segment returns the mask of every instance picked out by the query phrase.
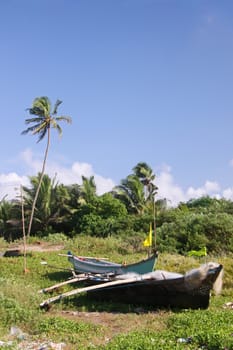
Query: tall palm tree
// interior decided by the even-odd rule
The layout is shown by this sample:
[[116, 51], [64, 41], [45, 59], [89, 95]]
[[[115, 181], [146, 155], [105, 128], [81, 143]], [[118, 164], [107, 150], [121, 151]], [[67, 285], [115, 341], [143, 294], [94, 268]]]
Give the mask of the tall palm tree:
[[134, 173], [139, 179], [144, 186], [145, 188], [145, 200], [151, 202], [149, 201], [154, 201], [154, 197], [157, 192], [158, 188], [153, 182], [155, 178], [155, 174], [154, 174], [152, 169], [151, 168], [147, 163], [143, 162], [139, 162], [133, 169]]
[[114, 187], [113, 192], [114, 197], [117, 198], [122, 201], [125, 205], [128, 211], [132, 213], [141, 214], [144, 212], [146, 202], [145, 201], [144, 193], [144, 189], [143, 185], [135, 174], [131, 174], [121, 181], [120, 185]]
[[133, 169], [134, 172], [141, 182], [143, 184], [145, 192], [145, 199], [148, 209], [152, 211], [153, 215], [154, 223], [154, 229], [155, 245], [156, 243], [156, 213], [155, 196], [157, 193], [158, 187], [154, 184], [155, 176], [152, 169], [147, 163], [143, 162], [139, 162]]
[[[64, 220], [65, 220], [65, 215], [69, 215], [70, 212], [68, 203], [69, 199], [69, 194], [67, 190], [64, 185], [57, 183], [56, 176], [52, 179], [46, 174], [44, 174], [39, 194], [37, 200], [37, 204], [34, 213], [34, 219], [33, 221], [36, 225], [36, 229], [45, 231], [47, 234], [49, 226], [53, 227], [56, 226]], [[29, 211], [37, 190], [40, 177], [40, 173], [36, 176], [30, 177], [30, 181], [31, 185], [30, 188], [24, 187], [25, 199], [25, 209]]]
[[96, 185], [93, 174], [90, 178], [88, 178], [84, 176], [82, 176], [82, 184], [80, 187], [80, 195], [79, 202], [80, 204], [84, 204], [91, 203], [96, 196], [96, 190], [97, 190]]
[[58, 100], [55, 103], [53, 111], [51, 113], [51, 104], [49, 98], [45, 96], [35, 98], [33, 102], [32, 107], [28, 109], [30, 114], [35, 116], [34, 118], [26, 119], [25, 122], [27, 124], [34, 124], [25, 130], [21, 134], [26, 134], [31, 133], [38, 136], [38, 142], [42, 141], [47, 134], [47, 142], [45, 150], [42, 168], [40, 175], [40, 179], [38, 185], [32, 205], [31, 215], [30, 218], [27, 235], [30, 236], [34, 212], [38, 196], [43, 178], [50, 144], [50, 137], [51, 127], [57, 130], [60, 136], [62, 135], [62, 130], [58, 122], [62, 121], [66, 121], [67, 123], [71, 123], [72, 119], [68, 116], [57, 116], [57, 110], [62, 101]]

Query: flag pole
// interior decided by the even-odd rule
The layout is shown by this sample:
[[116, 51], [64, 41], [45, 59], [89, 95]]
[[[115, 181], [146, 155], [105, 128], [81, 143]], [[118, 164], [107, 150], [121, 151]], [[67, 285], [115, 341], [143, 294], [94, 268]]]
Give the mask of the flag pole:
[[25, 226], [24, 209], [24, 203], [23, 192], [23, 188], [21, 184], [20, 188], [21, 196], [21, 206], [22, 222], [23, 238], [24, 255], [24, 273], [28, 272], [27, 271], [27, 263], [26, 259], [27, 257], [26, 258], [27, 251], [26, 253], [27, 246], [25, 230]]
[[154, 247], [156, 250], [156, 237], [157, 239], [156, 234], [156, 217], [155, 213], [156, 215], [155, 206], [155, 199], [153, 202], [153, 212], [154, 226]]
[[152, 252], [152, 245], [150, 245], [148, 251], [148, 258], [151, 256]]
[[144, 247], [147, 247], [148, 257], [151, 255], [152, 247], [152, 223], [150, 223], [149, 233], [146, 239], [145, 239], [143, 243]]

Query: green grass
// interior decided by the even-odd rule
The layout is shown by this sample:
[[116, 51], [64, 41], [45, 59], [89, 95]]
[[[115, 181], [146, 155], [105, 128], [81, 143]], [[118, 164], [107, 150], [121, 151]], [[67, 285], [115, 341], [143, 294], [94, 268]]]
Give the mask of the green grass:
[[[49, 239], [47, 244], [64, 244], [63, 249], [59, 251], [27, 252], [27, 266], [28, 272], [24, 274], [24, 261], [23, 257], [0, 258], [0, 340], [7, 341], [11, 338], [9, 329], [13, 326], [17, 326], [33, 340], [50, 340], [56, 342], [64, 342], [67, 350], [75, 349], [123, 350], [186, 349], [204, 349], [215, 350], [219, 349], [228, 350], [233, 349], [233, 310], [224, 307], [226, 302], [233, 302], [233, 288], [232, 284], [233, 266], [231, 256], [208, 257], [208, 260], [217, 261], [224, 265], [224, 282], [222, 294], [218, 296], [212, 296], [208, 310], [184, 310], [180, 311], [143, 309], [139, 311], [134, 305], [123, 305], [107, 303], [98, 303], [87, 299], [85, 295], [68, 298], [53, 304], [48, 313], [40, 309], [38, 304], [50, 296], [37, 293], [42, 289], [64, 280], [71, 276], [69, 263], [66, 257], [60, 257], [58, 253], [66, 253], [69, 249], [80, 255], [106, 257], [117, 262], [133, 262], [146, 256], [145, 252], [135, 251], [126, 242], [114, 238], [102, 239], [81, 237], [77, 240], [61, 240], [61, 237], [57, 237], [57, 241]], [[205, 262], [205, 259], [198, 259], [168, 254], [160, 254], [156, 268], [182, 273]], [[69, 290], [76, 287], [69, 285], [58, 292]], [[0, 250], [4, 250], [6, 246], [5, 242], [0, 241]], [[14, 346], [5, 348], [12, 349], [18, 347]], [[46, 261], [46, 266], [40, 263]], [[21, 340], [15, 339], [16, 343]]]

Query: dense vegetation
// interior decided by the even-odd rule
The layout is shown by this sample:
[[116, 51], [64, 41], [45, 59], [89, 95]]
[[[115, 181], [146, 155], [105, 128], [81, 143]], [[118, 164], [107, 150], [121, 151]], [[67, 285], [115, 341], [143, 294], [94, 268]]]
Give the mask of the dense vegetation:
[[[81, 185], [75, 184], [68, 186], [59, 183], [55, 178], [51, 179], [47, 174], [43, 176], [38, 195], [32, 225], [32, 236], [46, 237], [50, 234], [61, 233], [71, 238], [81, 234], [103, 238], [111, 236], [131, 238], [135, 244], [142, 241], [149, 229], [150, 223], [156, 220], [156, 241], [159, 251], [164, 251], [184, 254], [191, 250], [196, 250], [207, 246], [207, 251], [220, 253], [233, 252], [233, 202], [225, 199], [217, 199], [206, 197], [191, 200], [185, 203], [180, 203], [176, 208], [168, 208], [166, 200], [157, 200], [157, 188], [154, 184], [155, 176], [149, 166], [145, 163], [138, 163], [133, 169], [132, 173], [122, 180], [120, 185], [115, 187], [112, 192], [101, 195], [97, 194], [94, 177], [87, 178], [83, 176]], [[8, 201], [6, 196], [0, 203], [0, 236], [9, 242], [22, 237], [22, 200]], [[32, 206], [41, 178], [41, 173], [30, 178], [31, 187], [23, 187], [23, 195], [25, 226], [28, 227]]]

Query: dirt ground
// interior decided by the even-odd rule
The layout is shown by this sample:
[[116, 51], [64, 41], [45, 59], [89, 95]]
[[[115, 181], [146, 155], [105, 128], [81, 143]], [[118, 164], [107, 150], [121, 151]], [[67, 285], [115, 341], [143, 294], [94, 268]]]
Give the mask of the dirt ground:
[[[54, 251], [58, 251], [64, 249], [64, 245], [62, 244], [56, 244], [56, 245], [46, 242], [41, 242], [39, 241], [33, 244], [27, 244], [26, 247], [26, 251], [28, 252], [35, 251], [39, 252]], [[24, 250], [24, 245], [22, 244], [18, 244], [16, 245], [12, 245], [6, 250], [18, 250], [22, 253]]]
[[161, 315], [163, 312], [159, 311], [151, 312], [147, 312], [141, 308], [135, 308], [134, 312], [129, 313], [107, 312], [90, 312], [68, 311], [62, 311], [59, 314], [69, 319], [78, 320], [88, 323], [100, 326], [103, 328], [103, 335], [98, 334], [95, 339], [92, 339], [92, 344], [95, 345], [105, 344], [118, 334], [126, 334], [132, 331], [141, 330], [139, 331], [147, 330], [160, 331], [163, 329], [163, 325], [161, 322]]

